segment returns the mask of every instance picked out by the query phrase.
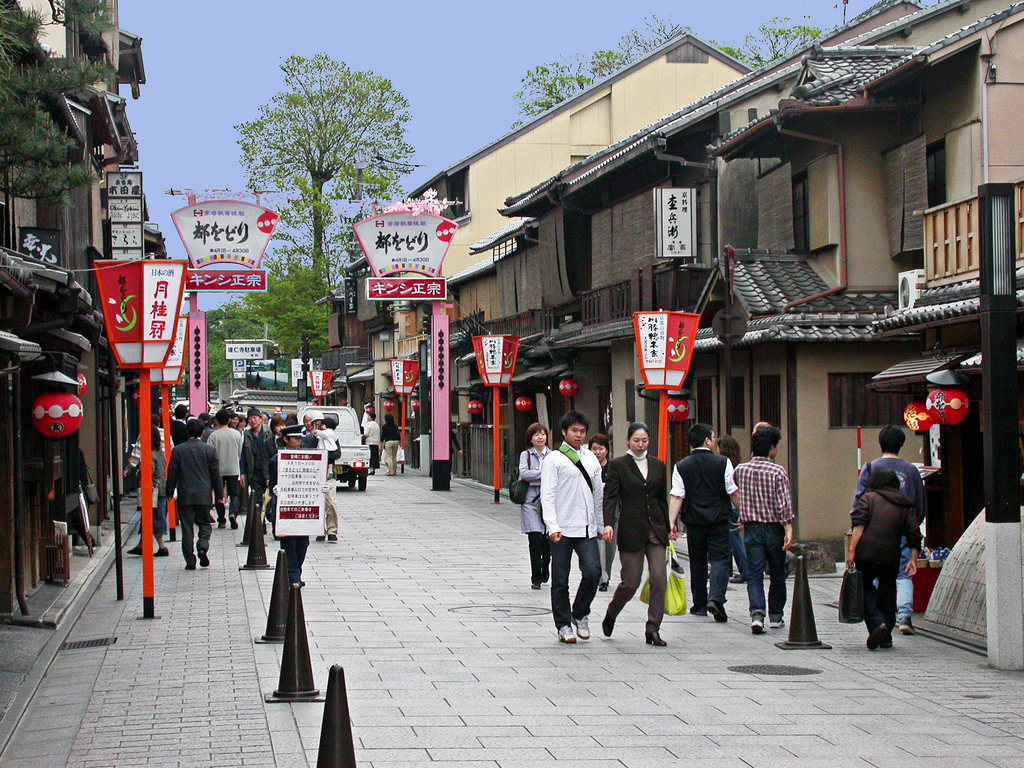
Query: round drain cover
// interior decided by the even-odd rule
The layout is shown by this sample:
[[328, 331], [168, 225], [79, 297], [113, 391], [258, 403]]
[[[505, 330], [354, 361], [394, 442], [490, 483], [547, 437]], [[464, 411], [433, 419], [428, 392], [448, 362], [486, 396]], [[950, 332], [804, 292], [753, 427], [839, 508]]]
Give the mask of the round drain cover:
[[500, 619], [540, 616], [550, 614], [550, 609], [541, 607], [516, 605], [471, 605], [452, 608], [448, 611], [456, 613]]
[[726, 668], [730, 671], [745, 674], [758, 675], [793, 676], [819, 674], [821, 670], [791, 666], [781, 665], [747, 665], [745, 666], [733, 666]]

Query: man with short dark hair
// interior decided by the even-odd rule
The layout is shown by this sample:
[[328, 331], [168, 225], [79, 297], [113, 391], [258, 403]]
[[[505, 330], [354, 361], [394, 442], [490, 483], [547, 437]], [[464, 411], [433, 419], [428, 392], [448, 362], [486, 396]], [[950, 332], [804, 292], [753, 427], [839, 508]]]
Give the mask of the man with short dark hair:
[[186, 420], [188, 416], [189, 408], [183, 402], [175, 406], [173, 414], [174, 418], [170, 424], [172, 447], [188, 441], [188, 436], [186, 426]]
[[[544, 523], [551, 543], [551, 592], [552, 612], [559, 641], [570, 644], [590, 638], [588, 617], [602, 573], [597, 538], [604, 535], [601, 466], [595, 455], [584, 446], [589, 420], [579, 411], [570, 411], [561, 418], [560, 425], [564, 441], [558, 450], [550, 452], [541, 464], [541, 505]], [[578, 557], [582, 578], [571, 608], [569, 597], [569, 575], [574, 551]]]
[[[186, 564], [186, 570], [196, 570], [196, 555], [201, 566], [209, 566], [208, 550], [212, 530], [209, 513], [213, 497], [220, 498], [223, 488], [216, 450], [200, 440], [204, 427], [198, 419], [190, 418], [186, 425], [189, 440], [173, 449], [169, 465], [166, 489], [169, 498], [177, 491], [177, 517], [182, 538], [182, 551]], [[195, 526], [199, 528], [198, 541], [193, 552]]]
[[240, 489], [239, 480], [241, 473], [241, 456], [243, 441], [242, 435], [237, 430], [230, 427], [229, 423], [234, 414], [228, 408], [221, 408], [215, 416], [217, 427], [207, 440], [207, 444], [215, 448], [222, 477], [222, 483], [226, 491], [227, 499], [218, 497], [216, 504], [218, 527], [225, 528], [227, 523], [225, 518], [227, 501], [227, 512], [233, 530], [238, 528], [237, 518], [240, 504]]
[[[731, 553], [728, 536], [733, 502], [739, 507], [739, 493], [733, 477], [734, 469], [730, 460], [717, 454], [714, 430], [709, 425], [697, 423], [690, 430], [687, 437], [692, 453], [674, 466], [669, 502], [670, 522], [675, 533], [677, 519], [686, 524], [687, 544], [690, 568], [692, 603], [690, 614], [705, 616], [710, 613], [718, 623], [728, 621], [724, 607]], [[710, 565], [710, 592], [708, 587]]]
[[267, 487], [269, 466], [269, 458], [264, 447], [263, 423], [261, 411], [254, 408], [248, 411], [247, 416], [248, 431], [244, 432], [240, 466], [241, 474], [245, 479], [249, 491], [245, 514], [262, 514], [263, 497]]
[[[790, 484], [785, 469], [774, 462], [782, 432], [769, 425], [754, 431], [751, 440], [751, 460], [735, 468], [734, 477], [741, 499], [739, 520], [743, 528], [748, 567], [746, 576], [752, 634], [764, 633], [765, 613], [772, 628], [781, 628], [785, 624], [783, 615], [787, 596], [786, 583], [786, 553], [792, 544], [793, 532], [793, 517]], [[769, 568], [770, 582], [767, 606], [764, 593], [763, 574], [766, 562]]]
[[[898, 457], [906, 439], [903, 429], [893, 425], [887, 425], [881, 429], [878, 439], [883, 456], [865, 465], [860, 473], [854, 498], [854, 508], [865, 491], [868, 477], [873, 470], [884, 469], [894, 470], [900, 481], [900, 493], [913, 500], [918, 526], [925, 521], [927, 507], [926, 495], [919, 470], [912, 464]], [[911, 553], [905, 538], [901, 543], [901, 558], [897, 580], [897, 626], [902, 635], [916, 634], [912, 623], [913, 605], [913, 582], [906, 572]]]

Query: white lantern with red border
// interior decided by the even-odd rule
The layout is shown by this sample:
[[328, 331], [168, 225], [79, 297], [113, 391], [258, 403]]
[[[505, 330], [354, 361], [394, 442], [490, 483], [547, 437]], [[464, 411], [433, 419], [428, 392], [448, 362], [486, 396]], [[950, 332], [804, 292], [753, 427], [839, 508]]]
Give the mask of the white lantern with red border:
[[685, 422], [689, 418], [690, 412], [689, 401], [679, 398], [669, 398], [667, 408], [669, 421], [677, 423]]
[[188, 314], [179, 315], [175, 338], [171, 353], [168, 357], [164, 367], [151, 370], [151, 384], [170, 385], [178, 385], [183, 378], [186, 346], [188, 339], [188, 331], [189, 319]]
[[478, 369], [483, 384], [490, 386], [507, 386], [511, 381], [515, 368], [518, 349], [520, 338], [513, 336], [492, 336], [474, 336], [472, 340]]
[[469, 401], [467, 408], [468, 412], [472, 415], [479, 415], [483, 413], [484, 409], [484, 404], [482, 400], [474, 399]]
[[634, 316], [634, 334], [639, 363], [646, 389], [679, 390], [686, 378], [690, 367], [700, 316], [695, 314], [676, 312], [636, 312]]
[[311, 370], [307, 373], [309, 387], [314, 397], [321, 398], [325, 396], [330, 392], [333, 375], [333, 371]]
[[399, 395], [411, 395], [416, 386], [419, 374], [419, 361], [401, 360], [396, 359], [391, 361], [391, 369], [394, 391]]
[[533, 407], [533, 402], [531, 398], [525, 396], [521, 396], [515, 399], [515, 406], [518, 411], [525, 413], [530, 411]]
[[75, 395], [68, 393], [48, 393], [37, 398], [33, 404], [31, 413], [34, 427], [42, 434], [48, 437], [55, 438], [65, 437], [77, 431], [83, 420], [83, 407], [79, 398]]
[[579, 384], [575, 378], [567, 378], [560, 381], [559, 386], [559, 391], [563, 397], [567, 398], [567, 399], [576, 397], [579, 391]]

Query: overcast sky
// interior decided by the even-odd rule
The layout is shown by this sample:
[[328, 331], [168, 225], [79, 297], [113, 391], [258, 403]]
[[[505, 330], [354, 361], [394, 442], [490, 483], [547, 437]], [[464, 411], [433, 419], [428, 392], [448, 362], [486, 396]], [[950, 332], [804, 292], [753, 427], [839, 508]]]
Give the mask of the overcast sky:
[[[324, 0], [222, 2], [218, 0], [176, 0], [173, 4], [148, 0], [120, 0], [120, 27], [142, 37], [147, 82], [138, 101], [129, 101], [129, 119], [137, 136], [151, 220], [163, 230], [171, 256], [185, 256], [168, 214], [187, 202], [164, 194], [170, 188], [244, 189], [245, 178], [238, 161], [236, 124], [255, 118], [258, 108], [281, 89], [280, 64], [285, 57], [325, 52], [357, 69], [368, 69], [388, 78], [410, 100], [412, 117], [407, 136], [416, 151], [414, 162], [420, 165], [404, 183], [408, 189], [503, 134], [517, 117], [513, 98], [527, 69], [562, 55], [615, 47], [622, 34], [652, 14], [670, 17], [703, 38], [737, 42], [773, 15], [788, 15], [794, 24], [804, 18], [812, 25], [831, 28], [842, 21], [843, 6], [832, 0], [799, 0], [660, 3], [649, 0], [521, 0], [517, 2], [456, 2], [436, 4], [403, 1], [355, 3]], [[871, 6], [870, 0], [851, 0], [846, 10], [850, 18]]]

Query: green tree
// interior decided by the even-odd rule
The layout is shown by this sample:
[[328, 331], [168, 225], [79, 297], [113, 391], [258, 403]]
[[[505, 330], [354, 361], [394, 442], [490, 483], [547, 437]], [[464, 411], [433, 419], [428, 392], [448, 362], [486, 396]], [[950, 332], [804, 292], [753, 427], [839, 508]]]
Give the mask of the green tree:
[[95, 0], [66, 0], [48, 23], [40, 13], [26, 11], [4, 4], [0, 7], [0, 190], [13, 197], [55, 199], [72, 188], [94, 180], [87, 163], [71, 163], [72, 153], [81, 148], [54, 119], [60, 99], [65, 95], [78, 92], [110, 75], [111, 69], [101, 62], [47, 56], [39, 44], [39, 34], [44, 24], [62, 22], [89, 39], [98, 41], [102, 30], [108, 26], [102, 2]]
[[723, 43], [711, 42], [719, 49], [737, 59], [753, 69], [757, 69], [771, 62], [794, 53], [822, 34], [822, 30], [816, 27], [801, 25], [792, 25], [789, 17], [775, 17], [761, 25], [752, 33], [746, 36], [742, 43]]
[[225, 341], [231, 339], [247, 339], [262, 338], [264, 330], [263, 324], [253, 319], [252, 312], [236, 299], [206, 312], [207, 334], [208, 377], [212, 383], [230, 379], [232, 371], [231, 362], [225, 359]]
[[[260, 107], [258, 119], [238, 125], [241, 160], [253, 189], [273, 187], [297, 191], [297, 199], [282, 215], [282, 239], [291, 246], [307, 250], [318, 286], [330, 283], [342, 254], [346, 236], [332, 210], [332, 203], [354, 197], [356, 174], [353, 161], [358, 149], [373, 158], [363, 180], [381, 197], [398, 196], [400, 178], [413, 152], [404, 135], [410, 117], [409, 103], [390, 81], [369, 71], [357, 71], [323, 53], [310, 58], [291, 56], [281, 65], [286, 89]], [[289, 272], [295, 263], [294, 253], [283, 260]]]
[[555, 62], [539, 65], [529, 70], [521, 81], [523, 88], [514, 97], [522, 119], [516, 121], [512, 127], [520, 126], [524, 119], [535, 117], [625, 66], [645, 56], [672, 38], [689, 31], [688, 27], [677, 26], [670, 19], [652, 15], [622, 36], [616, 49], [596, 51], [589, 56], [577, 54], [562, 57]]

